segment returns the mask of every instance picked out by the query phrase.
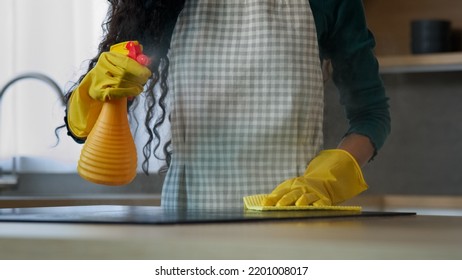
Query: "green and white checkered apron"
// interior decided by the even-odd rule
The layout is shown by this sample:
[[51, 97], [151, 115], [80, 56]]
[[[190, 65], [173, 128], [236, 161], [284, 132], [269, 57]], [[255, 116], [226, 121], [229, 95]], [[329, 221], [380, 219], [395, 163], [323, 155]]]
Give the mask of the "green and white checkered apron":
[[303, 174], [309, 161], [322, 148], [323, 84], [315, 24], [308, 0], [187, 0], [174, 29], [169, 56], [171, 61], [169, 78], [172, 110], [171, 117], [173, 157], [162, 191], [162, 205], [167, 208], [210, 209], [243, 207], [242, 198], [247, 195], [270, 192], [280, 183], [286, 179]]

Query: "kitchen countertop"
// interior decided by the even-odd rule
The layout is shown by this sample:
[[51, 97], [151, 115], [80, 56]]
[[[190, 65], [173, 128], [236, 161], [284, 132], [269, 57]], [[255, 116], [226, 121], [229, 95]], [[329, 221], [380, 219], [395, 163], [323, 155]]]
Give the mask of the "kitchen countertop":
[[27, 196], [23, 195], [9, 196], [0, 196], [0, 209], [5, 208], [17, 208], [36, 207], [59, 206], [69, 206], [92, 205], [144, 205], [159, 206], [161, 198], [160, 194], [95, 194], [79, 195], [74, 194], [65, 196], [64, 195], [46, 196], [33, 196], [31, 195]]
[[405, 216], [357, 217], [309, 219], [248, 222], [155, 225], [137, 224], [91, 224], [28, 222], [0, 222], [0, 259], [462, 259], [462, 216], [444, 216], [408, 215]]

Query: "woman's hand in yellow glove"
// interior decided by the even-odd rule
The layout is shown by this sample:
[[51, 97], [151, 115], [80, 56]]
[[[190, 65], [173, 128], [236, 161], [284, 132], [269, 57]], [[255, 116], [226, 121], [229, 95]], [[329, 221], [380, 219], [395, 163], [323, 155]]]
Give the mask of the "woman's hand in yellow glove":
[[358, 164], [351, 154], [341, 149], [335, 149], [333, 150], [325, 150], [312, 160], [308, 166], [304, 175], [299, 177], [288, 179], [275, 188], [262, 202], [262, 206], [286, 206], [290, 205], [303, 206], [307, 205], [322, 206], [336, 205], [359, 194], [368, 188]]
[[84, 78], [73, 92], [68, 102], [67, 111], [67, 121], [69, 130], [75, 138], [85, 139], [91, 130], [99, 114], [102, 107], [102, 101], [106, 101], [115, 98], [130, 97], [134, 97], [140, 94], [143, 90], [145, 84], [151, 75], [151, 71], [145, 66], [141, 64], [129, 56], [130, 50], [126, 47], [135, 45], [142, 50], [141, 46], [136, 42], [124, 42], [112, 46], [109, 52], [105, 52], [101, 54], [94, 68], [88, 72]]
[[143, 91], [144, 85], [151, 75], [151, 71], [147, 67], [142, 65], [135, 60], [122, 53], [112, 51], [101, 54], [95, 67], [89, 72], [80, 85], [81, 90], [87, 90], [91, 98], [96, 100], [103, 101], [109, 100], [114, 98], [129, 97], [133, 97], [138, 95]]

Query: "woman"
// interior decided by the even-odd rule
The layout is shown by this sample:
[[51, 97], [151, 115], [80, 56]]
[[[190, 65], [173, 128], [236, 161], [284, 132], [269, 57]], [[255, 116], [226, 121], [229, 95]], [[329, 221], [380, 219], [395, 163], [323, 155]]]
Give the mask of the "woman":
[[[145, 81], [150, 77], [146, 89], [147, 115], [145, 123], [151, 140], [142, 148], [145, 158], [143, 169], [147, 172], [149, 156], [159, 147], [151, 148], [153, 137], [159, 143], [158, 127], [167, 119], [171, 119], [171, 146], [166, 147], [168, 171], [162, 191], [162, 206], [169, 208], [224, 208], [241, 206], [243, 196], [272, 192], [262, 204], [269, 205], [327, 205], [338, 204], [368, 189], [359, 168], [375, 156], [389, 134], [390, 124], [387, 99], [378, 72], [377, 62], [373, 54], [374, 40], [366, 25], [361, 0], [290, 0], [261, 1], [255, 0], [217, 1], [205, 0], [168, 1], [110, 0], [105, 36], [100, 46], [98, 55], [92, 60], [87, 74], [81, 77], [79, 85], [68, 94], [67, 124], [71, 135], [82, 142], [90, 130], [99, 111], [101, 102], [107, 98], [116, 98], [123, 88], [124, 95], [135, 96], [142, 91]], [[321, 63], [329, 59], [333, 67], [333, 79], [339, 89], [350, 127], [337, 149], [322, 151], [323, 82]], [[138, 40], [144, 47], [144, 53], [152, 58], [150, 71], [123, 56], [108, 52], [111, 45], [130, 40]], [[108, 76], [121, 81], [110, 85], [116, 89], [113, 93], [106, 86], [98, 87]], [[158, 103], [161, 109], [160, 118], [153, 122], [153, 108]], [[156, 100], [153, 88], [159, 85], [161, 96]], [[164, 102], [167, 95], [172, 102]]]

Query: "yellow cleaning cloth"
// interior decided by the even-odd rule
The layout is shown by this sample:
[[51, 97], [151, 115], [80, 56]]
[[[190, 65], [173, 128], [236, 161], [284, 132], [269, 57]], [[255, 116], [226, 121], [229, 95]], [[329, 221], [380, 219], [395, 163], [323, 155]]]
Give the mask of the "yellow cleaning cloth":
[[265, 211], [278, 210], [335, 210], [359, 211], [361, 211], [361, 206], [261, 206], [262, 201], [268, 194], [260, 194], [258, 195], [247, 196], [243, 198], [245, 208], [251, 210]]

